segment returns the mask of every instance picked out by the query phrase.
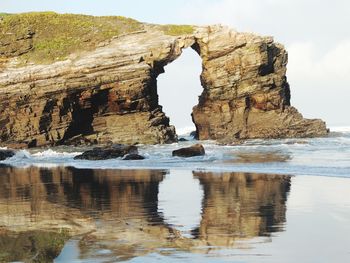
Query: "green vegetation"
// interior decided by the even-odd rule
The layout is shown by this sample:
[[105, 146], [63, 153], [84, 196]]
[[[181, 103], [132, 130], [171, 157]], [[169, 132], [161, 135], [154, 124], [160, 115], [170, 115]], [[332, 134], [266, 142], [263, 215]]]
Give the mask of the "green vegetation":
[[191, 34], [195, 31], [194, 30], [193, 26], [189, 25], [165, 25], [161, 26], [161, 28], [166, 35], [177, 36], [187, 34]]
[[23, 62], [32, 62], [40, 64], [50, 63], [54, 61], [65, 59], [70, 54], [93, 49], [100, 43], [110, 39], [114, 36], [137, 31], [143, 28], [142, 23], [132, 19], [119, 16], [115, 16], [97, 17], [85, 15], [65, 14], [59, 14], [52, 12], [32, 12], [34, 13], [8, 14], [1, 13], [0, 26], [0, 55], [7, 57], [16, 56], [20, 56]]
[[10, 15], [11, 14], [5, 13], [0, 13], [0, 18]]
[[[71, 54], [94, 49], [99, 43], [110, 40], [112, 37], [141, 30], [145, 27], [143, 24], [135, 20], [119, 16], [113, 16], [97, 17], [85, 15], [67, 14], [59, 14], [52, 12], [33, 12], [31, 13], [10, 14], [4, 13], [0, 13], [0, 66], [11, 57], [18, 56], [20, 65], [28, 63], [44, 64], [66, 59]], [[164, 25], [156, 27], [168, 35], [175, 36], [193, 33], [194, 29], [191, 25]]]

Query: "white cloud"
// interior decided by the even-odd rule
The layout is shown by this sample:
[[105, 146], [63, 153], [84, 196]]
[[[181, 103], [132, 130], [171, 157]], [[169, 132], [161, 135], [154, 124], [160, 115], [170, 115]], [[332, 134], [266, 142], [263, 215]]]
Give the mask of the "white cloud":
[[349, 121], [347, 115], [350, 111], [350, 105], [348, 101], [350, 94], [349, 84], [350, 80], [350, 38], [338, 43], [333, 47], [320, 55], [317, 55], [317, 45], [311, 42], [290, 44], [287, 48], [289, 55], [289, 60], [287, 76], [291, 85], [292, 93], [292, 104], [308, 117], [317, 117], [325, 119], [329, 125], [348, 125]]
[[311, 79], [317, 82], [328, 82], [341, 84], [349, 82], [350, 66], [350, 38], [337, 44], [321, 56], [316, 56], [315, 52], [317, 49], [316, 44], [309, 42], [292, 44], [288, 46], [289, 60], [288, 73], [301, 79]]
[[291, 85], [292, 103], [307, 117], [323, 118], [328, 123], [332, 125], [336, 124], [349, 125], [350, 121], [344, 118], [344, 112], [350, 112], [347, 99], [350, 98], [350, 89], [348, 89], [350, 70], [350, 31], [348, 27], [350, 20], [348, 13], [350, 9], [350, 2], [345, 0], [326, 0], [322, 1], [314, 0], [296, 0], [292, 1], [286, 0], [230, 0], [200, 1], [188, 1], [184, 7], [178, 19], [186, 23], [203, 24], [221, 23], [229, 25], [241, 31], [250, 31], [265, 35], [273, 35], [277, 42], [282, 42], [287, 48], [289, 55], [289, 60], [287, 76]]
[[215, 1], [211, 2], [204, 1], [195, 0], [197, 1], [190, 1], [184, 7], [181, 14], [181, 18], [187, 22], [185, 23], [200, 24], [218, 24], [218, 23], [237, 26], [241, 24], [241, 21], [248, 20], [255, 20], [259, 15], [259, 9], [260, 3], [253, 0], [242, 1], [232, 0]]
[[[349, 14], [350, 6], [350, 1], [346, 0], [219, 0], [181, 0], [172, 2], [156, 0], [143, 1], [139, 0], [130, 0], [118, 5], [113, 0], [101, 0], [98, 6], [93, 3], [81, 5], [82, 0], [74, 1], [63, 0], [58, 4], [42, 0], [32, 1], [24, 1], [15, 0], [2, 4], [2, 10], [8, 12], [14, 12], [34, 10], [55, 10], [61, 12], [87, 13], [103, 15], [108, 14], [119, 14], [133, 17], [143, 21], [158, 23], [214, 24], [219, 23], [226, 24], [241, 31], [249, 31], [261, 34], [274, 36], [275, 40], [284, 44], [289, 52], [289, 62], [287, 75], [291, 84], [292, 102], [304, 115], [312, 117], [323, 117], [328, 123], [350, 124], [350, 120], [345, 120], [344, 113], [350, 112], [347, 99], [350, 98], [349, 80], [350, 70], [350, 18]], [[188, 60], [176, 68], [171, 69], [172, 64], [166, 68], [167, 72], [159, 77], [160, 85], [164, 77], [163, 87], [169, 88], [162, 95], [160, 86], [160, 98], [170, 116], [174, 115], [172, 121], [181, 127], [186, 126], [191, 121], [189, 115], [191, 108], [196, 101], [201, 88], [192, 89], [198, 85], [198, 71], [191, 73], [183, 65], [192, 65]], [[192, 101], [182, 99], [185, 93], [189, 97], [194, 96]], [[180, 116], [187, 116], [186, 122]], [[176, 82], [179, 78], [181, 83]], [[171, 74], [172, 69], [175, 73]]]

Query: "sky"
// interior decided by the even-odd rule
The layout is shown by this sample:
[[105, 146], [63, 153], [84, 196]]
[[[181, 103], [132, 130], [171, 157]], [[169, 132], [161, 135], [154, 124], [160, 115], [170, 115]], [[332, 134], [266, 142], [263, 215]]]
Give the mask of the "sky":
[[[292, 97], [291, 102], [306, 118], [323, 118], [329, 126], [350, 126], [350, 120], [350, 91], [349, 87], [350, 79], [350, 1], [346, 0], [195, 0], [179, 0], [175, 1], [157, 0], [97, 0], [63, 0], [57, 1], [37, 0], [0, 0], [0, 12], [14, 13], [32, 11], [55, 11], [61, 13], [79, 13], [95, 15], [120, 15], [134, 18], [144, 22], [167, 24], [171, 23], [180, 24], [196, 24], [200, 25], [215, 24], [224, 24], [241, 31], [273, 36], [275, 40], [285, 45], [289, 55], [289, 62], [287, 68], [287, 75], [291, 88]], [[196, 54], [190, 50], [186, 50], [180, 58], [165, 68], [166, 73], [159, 76], [158, 85], [160, 103], [164, 106], [164, 110], [178, 129], [191, 125], [190, 110], [197, 102], [202, 89], [199, 80], [199, 76], [201, 69], [200, 60], [196, 58]]]

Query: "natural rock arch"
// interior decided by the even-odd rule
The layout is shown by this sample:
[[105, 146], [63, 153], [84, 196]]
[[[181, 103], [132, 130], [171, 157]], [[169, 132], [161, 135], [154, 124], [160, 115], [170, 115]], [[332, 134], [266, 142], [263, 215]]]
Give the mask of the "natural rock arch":
[[304, 137], [325, 135], [327, 131], [325, 123], [320, 120], [306, 120], [290, 104], [290, 92], [286, 77], [287, 54], [282, 45], [275, 43], [271, 37], [262, 37], [252, 34], [240, 33], [223, 26], [194, 27], [194, 33], [177, 36], [168, 35], [152, 26], [145, 26], [145, 30], [116, 37], [92, 51], [49, 65], [28, 65], [21, 67], [15, 67], [9, 62], [0, 74], [0, 98], [2, 102], [0, 106], [0, 137], [2, 145], [36, 146], [79, 143], [104, 143], [111, 141], [118, 143], [169, 143], [177, 140], [174, 128], [169, 125], [169, 121], [159, 105], [156, 82], [157, 76], [164, 71], [164, 66], [181, 56], [182, 49], [192, 47], [201, 57], [203, 70], [201, 76], [203, 92], [192, 113], [199, 139], [214, 139], [229, 143], [237, 139], [256, 138]]

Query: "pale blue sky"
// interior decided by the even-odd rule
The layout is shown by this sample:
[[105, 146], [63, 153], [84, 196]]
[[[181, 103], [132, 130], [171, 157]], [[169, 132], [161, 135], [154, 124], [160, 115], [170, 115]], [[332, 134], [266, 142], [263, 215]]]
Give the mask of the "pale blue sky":
[[[289, 62], [287, 75], [292, 88], [292, 103], [307, 117], [317, 117], [325, 119], [329, 125], [350, 125], [350, 121], [346, 115], [350, 112], [350, 105], [347, 101], [350, 97], [349, 85], [350, 81], [350, 18], [349, 14], [350, 6], [350, 1], [344, 0], [211, 0], [178, 0], [174, 1], [158, 0], [127, 0], [123, 1], [101, 0], [62, 0], [58, 1], [30, 0], [0, 0], [0, 12], [18, 12], [50, 10], [62, 13], [81, 13], [95, 15], [121, 15], [131, 17], [144, 22], [161, 23], [208, 24], [219, 23], [226, 24], [240, 31], [249, 31], [267, 35], [273, 35], [276, 41], [283, 43], [289, 52]], [[175, 64], [167, 67], [159, 82], [160, 100], [166, 112], [171, 118], [178, 128], [189, 125], [191, 121], [189, 116], [191, 107], [195, 104], [200, 91], [199, 77], [190, 74], [198, 74], [199, 62], [187, 51], [184, 57]], [[193, 100], [183, 100], [184, 93]], [[179, 90], [174, 95], [173, 89]]]

